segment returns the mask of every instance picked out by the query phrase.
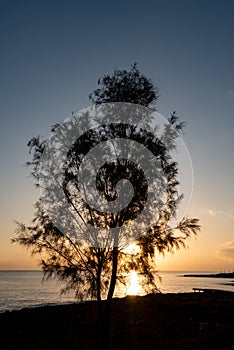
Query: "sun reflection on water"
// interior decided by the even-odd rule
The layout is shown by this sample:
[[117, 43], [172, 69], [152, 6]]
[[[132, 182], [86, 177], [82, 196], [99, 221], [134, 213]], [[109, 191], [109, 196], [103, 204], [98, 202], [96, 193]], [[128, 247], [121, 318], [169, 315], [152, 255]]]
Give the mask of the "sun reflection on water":
[[131, 270], [129, 274], [129, 281], [127, 289], [127, 295], [136, 295], [140, 293], [140, 289], [139, 278], [137, 274], [134, 270]]

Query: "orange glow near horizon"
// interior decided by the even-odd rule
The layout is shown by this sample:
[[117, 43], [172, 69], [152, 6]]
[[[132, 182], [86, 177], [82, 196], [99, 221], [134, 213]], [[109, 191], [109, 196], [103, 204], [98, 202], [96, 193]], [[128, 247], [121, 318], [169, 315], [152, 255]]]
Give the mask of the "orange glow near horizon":
[[[199, 206], [194, 205], [189, 209], [194, 216], [200, 218], [202, 227], [201, 231], [196, 237], [192, 237], [187, 242], [188, 249], [182, 248], [172, 254], [167, 253], [163, 256], [156, 253], [156, 264], [155, 269], [161, 271], [219, 271], [224, 270], [229, 271], [233, 271], [234, 267], [234, 242], [233, 238], [234, 220], [231, 216], [224, 213], [215, 215], [214, 211], [207, 210], [199, 209]], [[15, 236], [14, 232], [16, 227], [15, 223], [12, 220], [9, 226], [2, 224], [1, 228], [0, 261], [0, 270], [31, 270], [40, 269], [39, 262], [39, 256], [31, 256], [30, 251], [19, 245], [10, 243], [11, 238]], [[125, 251], [130, 254], [137, 253], [136, 245], [132, 244], [127, 247]], [[12, 213], [7, 215], [13, 217], [20, 217], [22, 213], [18, 212], [17, 214]], [[29, 212], [27, 219], [23, 218], [25, 222], [30, 222], [31, 212]]]

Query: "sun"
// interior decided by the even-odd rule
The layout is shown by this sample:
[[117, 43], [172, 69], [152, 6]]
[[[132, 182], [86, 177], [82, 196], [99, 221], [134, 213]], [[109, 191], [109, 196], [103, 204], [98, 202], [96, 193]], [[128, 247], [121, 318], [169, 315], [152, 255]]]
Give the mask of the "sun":
[[133, 270], [131, 270], [129, 274], [129, 283], [127, 289], [127, 294], [130, 295], [135, 295], [139, 294], [140, 290], [140, 286], [138, 282], [138, 278], [139, 280], [137, 273]]

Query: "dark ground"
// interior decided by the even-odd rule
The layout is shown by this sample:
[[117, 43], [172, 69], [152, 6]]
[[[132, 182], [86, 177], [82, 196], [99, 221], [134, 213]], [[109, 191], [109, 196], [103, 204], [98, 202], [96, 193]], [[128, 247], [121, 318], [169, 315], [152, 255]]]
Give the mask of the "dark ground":
[[178, 349], [182, 350], [203, 349], [234, 349], [234, 293], [229, 293], [194, 293], [149, 295], [144, 297], [128, 297], [121, 299], [114, 299], [111, 306], [111, 317], [108, 337], [105, 333], [102, 340], [97, 315], [97, 306], [95, 302], [89, 302], [81, 304], [54, 306], [48, 306], [31, 309], [27, 309], [0, 314], [0, 348], [5, 350], [22, 349], [51, 349], [104, 349], [103, 338], [107, 349], [166, 349], [171, 350]]

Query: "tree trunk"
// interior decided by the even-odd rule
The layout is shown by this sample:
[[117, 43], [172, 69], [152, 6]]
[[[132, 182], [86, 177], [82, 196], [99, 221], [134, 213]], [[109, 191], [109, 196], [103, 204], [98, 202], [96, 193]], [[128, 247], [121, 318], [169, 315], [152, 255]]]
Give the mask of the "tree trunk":
[[99, 322], [103, 321], [102, 320], [102, 311], [101, 300], [102, 302], [101, 295], [101, 279], [102, 263], [100, 259], [100, 252], [99, 250], [98, 261], [97, 271], [96, 280], [96, 289], [97, 287], [96, 294], [97, 302], [98, 306], [98, 310]]
[[98, 269], [97, 274], [97, 299], [99, 311], [99, 316], [101, 316], [101, 312], [100, 314], [101, 308], [101, 273], [100, 269]]
[[113, 250], [112, 268], [112, 272], [110, 284], [108, 292], [107, 300], [110, 302], [113, 296], [115, 288], [117, 276], [118, 258], [118, 252], [119, 252], [117, 247], [114, 247]]
[[112, 271], [110, 284], [107, 297], [106, 304], [105, 313], [103, 322], [104, 330], [104, 336], [103, 349], [108, 349], [109, 338], [109, 334], [111, 319], [111, 301], [114, 293], [116, 282], [117, 277], [118, 257], [118, 252], [119, 252], [117, 247], [113, 247], [112, 267]]

